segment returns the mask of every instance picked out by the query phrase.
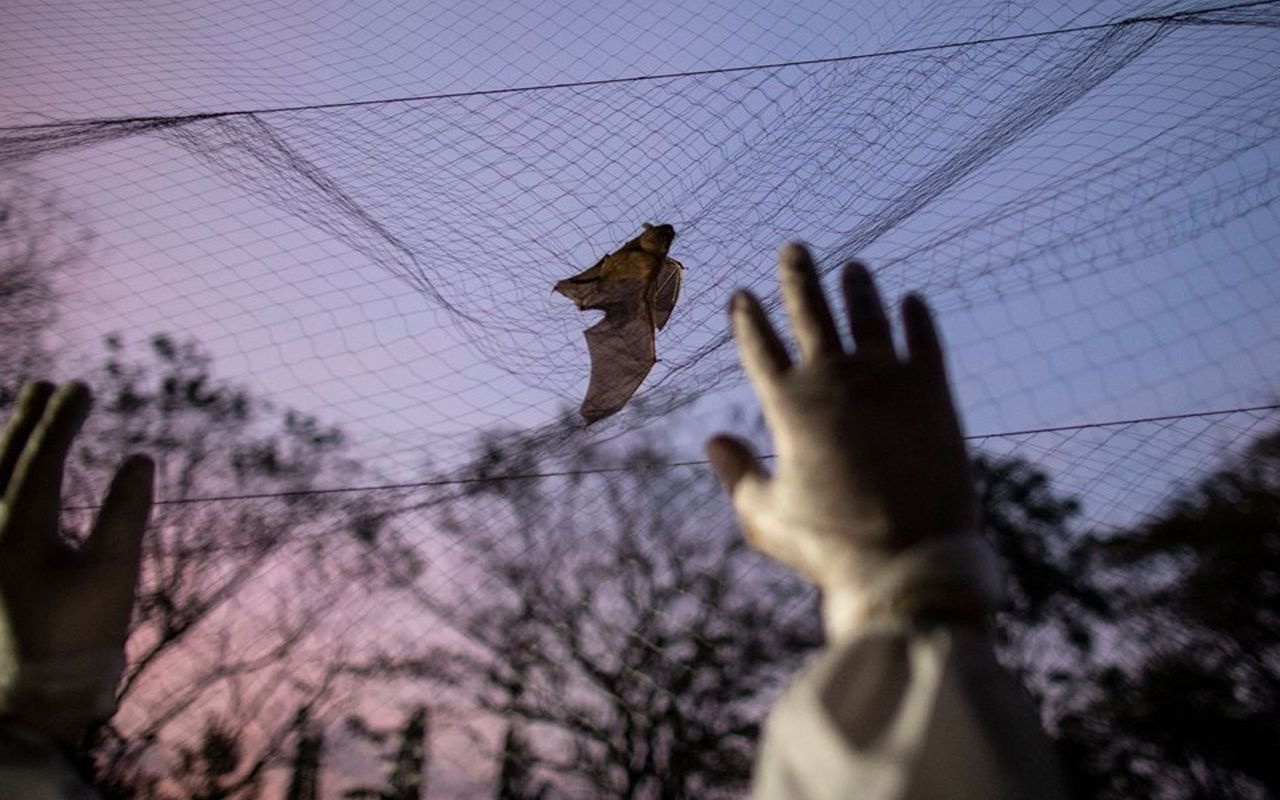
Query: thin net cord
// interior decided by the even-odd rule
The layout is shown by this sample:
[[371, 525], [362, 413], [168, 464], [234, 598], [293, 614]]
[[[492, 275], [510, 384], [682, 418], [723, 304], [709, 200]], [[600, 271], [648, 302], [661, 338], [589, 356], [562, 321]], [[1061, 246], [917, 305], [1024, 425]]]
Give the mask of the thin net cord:
[[[1143, 519], [1161, 504], [1171, 483], [1201, 473], [1272, 422], [1275, 406], [1242, 401], [1275, 392], [1265, 353], [1274, 336], [1276, 232], [1274, 14], [1269, 3], [1127, 15], [1114, 23], [878, 52], [859, 56], [473, 93], [197, 114], [10, 127], [0, 137], [0, 164], [36, 164], [74, 178], [79, 157], [101, 151], [126, 163], [202, 164], [201, 169], [158, 170], [142, 194], [119, 188], [119, 205], [186, 236], [167, 261], [123, 230], [101, 232], [125, 253], [145, 247], [133, 270], [116, 265], [110, 278], [171, 303], [166, 321], [199, 323], [205, 342], [245, 356], [237, 370], [249, 376], [282, 374], [311, 390], [322, 413], [347, 420], [339, 396], [357, 374], [365, 401], [377, 405], [361, 442], [378, 456], [421, 447], [400, 426], [431, 418], [429, 441], [444, 452], [441, 480], [234, 495], [210, 477], [204, 494], [165, 499], [170, 530], [283, 525], [304, 512], [288, 498], [348, 492], [375, 499], [413, 546], [441, 557], [416, 580], [438, 607], [464, 608], [493, 589], [477, 552], [440, 532], [440, 508], [470, 502], [478, 519], [505, 519], [502, 501], [466, 493], [476, 485], [548, 483], [548, 502], [571, 498], [573, 480], [704, 474], [702, 461], [470, 476], [474, 428], [505, 424], [498, 445], [525, 449], [547, 462], [680, 413], [740, 380], [720, 311], [729, 286], [750, 285], [776, 305], [768, 253], [782, 237], [811, 236], [827, 273], [855, 254], [871, 262], [888, 294], [917, 288], [937, 302], [972, 419], [994, 434], [969, 438], [982, 452], [1033, 456], [1065, 491], [1086, 498], [1080, 529]], [[551, 282], [591, 263], [645, 219], [677, 223], [676, 254], [690, 269], [686, 295], [658, 345], [662, 362], [632, 406], [606, 426], [567, 433], [547, 409], [575, 403], [585, 372], [578, 317], [561, 303], [539, 301]], [[410, 659], [404, 629], [423, 609], [371, 586], [367, 597], [336, 600], [311, 638], [317, 660], [332, 641]], [[303, 589], [331, 599], [315, 574], [275, 556], [234, 604], [256, 621]], [[573, 563], [546, 531], [512, 550], [513, 561]], [[672, 502], [674, 514], [728, 526], [723, 499]], [[224, 629], [246, 653], [270, 652], [271, 631]], [[214, 216], [191, 208], [183, 198], [207, 189], [224, 203]], [[62, 322], [69, 339], [100, 333], [87, 315]], [[314, 517], [345, 547], [347, 518]], [[302, 527], [287, 528], [301, 551], [326, 537]], [[530, 683], [541, 702], [565, 709], [551, 684]], [[262, 544], [243, 536], [215, 546], [250, 553]], [[150, 334], [122, 310], [115, 326], [136, 336]], [[151, 697], [161, 709], [182, 690], [157, 686]], [[1133, 414], [1134, 409], [1224, 409], [1187, 414]], [[1065, 417], [1113, 421], [1071, 426], [1037, 424]], [[384, 349], [411, 369], [396, 373], [375, 355]], [[187, 274], [178, 264], [195, 254], [208, 274]], [[255, 301], [264, 296], [291, 318], [283, 322]], [[457, 376], [441, 379], [440, 366], [470, 361]], [[100, 280], [80, 292], [96, 302], [107, 283]], [[267, 255], [275, 275], [245, 267]], [[800, 597], [788, 611], [798, 619], [812, 611]]]

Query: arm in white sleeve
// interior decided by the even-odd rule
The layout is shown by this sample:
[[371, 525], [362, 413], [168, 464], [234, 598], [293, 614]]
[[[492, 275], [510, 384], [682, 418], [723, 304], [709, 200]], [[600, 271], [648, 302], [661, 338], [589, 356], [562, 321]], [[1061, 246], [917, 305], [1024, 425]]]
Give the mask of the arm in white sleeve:
[[994, 554], [977, 533], [978, 512], [961, 425], [947, 378], [943, 346], [931, 313], [922, 298], [908, 295], [901, 305], [905, 350], [898, 348], [874, 279], [864, 264], [847, 263], [841, 281], [853, 347], [847, 347], [823, 291], [821, 276], [806, 247], [790, 244], [779, 252], [779, 281], [798, 357], [787, 348], [760, 299], [746, 291], [734, 294], [730, 318], [745, 371], [752, 382], [773, 442], [776, 458], [770, 471], [740, 437], [716, 436], [707, 445], [712, 465], [727, 489], [748, 543], [818, 586], [829, 647], [778, 701], [767, 724], [754, 783], [759, 800], [982, 798], [1061, 798], [1064, 794], [1052, 752], [1021, 689], [997, 664], [986, 631], [1001, 585]]
[[[1066, 797], [1054, 754], [1022, 687], [997, 663], [984, 620], [964, 610], [971, 596], [995, 596], [994, 558], [975, 535], [935, 540], [895, 558], [858, 596], [857, 608], [865, 613], [845, 628], [835, 627], [834, 643], [803, 671], [775, 705], [768, 720], [756, 769], [754, 793], [757, 800], [820, 800], [842, 798], [877, 800], [1060, 798]], [[910, 620], [935, 619], [930, 626]]]

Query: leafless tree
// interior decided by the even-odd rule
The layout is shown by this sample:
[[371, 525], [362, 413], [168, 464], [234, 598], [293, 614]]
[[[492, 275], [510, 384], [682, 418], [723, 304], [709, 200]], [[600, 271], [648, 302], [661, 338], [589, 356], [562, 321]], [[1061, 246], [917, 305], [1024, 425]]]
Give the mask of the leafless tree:
[[[811, 592], [748, 550], [727, 516], [721, 492], [705, 467], [655, 468], [670, 456], [644, 443], [622, 454], [585, 451], [565, 463], [543, 464], [529, 454], [490, 444], [476, 465], [477, 475], [524, 474], [548, 469], [576, 473], [563, 479], [479, 480], [466, 497], [442, 506], [437, 522], [453, 546], [449, 579], [430, 569], [416, 591], [419, 601], [461, 637], [458, 647], [436, 648], [400, 664], [473, 693], [480, 711], [503, 720], [506, 732], [497, 754], [500, 797], [546, 796], [565, 790], [618, 798], [737, 796], [747, 785], [760, 721], [773, 694], [819, 638]], [[622, 468], [601, 474], [577, 474], [606, 463], [614, 467]]]
[[54, 282], [59, 273], [86, 254], [89, 238], [87, 230], [74, 219], [56, 194], [29, 173], [11, 169], [0, 173], [0, 408], [8, 405], [23, 382], [29, 378], [34, 365], [47, 354], [41, 337], [56, 315], [57, 306]]
[[[94, 381], [98, 407], [77, 451], [69, 492], [74, 509], [66, 518], [68, 536], [78, 536], [95, 493], [94, 480], [127, 451], [141, 450], [155, 457], [160, 498], [144, 546], [143, 571], [125, 673], [119, 686], [120, 713], [98, 733], [97, 756], [103, 785], [124, 796], [152, 775], [179, 775], [194, 762], [190, 742], [203, 736], [206, 742], [236, 741], [235, 771], [221, 772], [218, 785], [228, 798], [251, 797], [264, 770], [284, 767], [295, 737], [294, 708], [321, 716], [332, 699], [349, 650], [336, 615], [341, 596], [381, 579], [391, 562], [404, 571], [413, 553], [391, 553], [392, 539], [358, 536], [372, 511], [367, 498], [311, 493], [316, 486], [348, 483], [360, 470], [347, 456], [343, 433], [303, 414], [277, 408], [238, 386], [213, 377], [210, 359], [196, 343], [159, 335], [145, 344], [146, 356], [139, 357], [117, 337], [107, 341], [107, 359]], [[192, 720], [208, 719], [204, 734], [192, 730]]]

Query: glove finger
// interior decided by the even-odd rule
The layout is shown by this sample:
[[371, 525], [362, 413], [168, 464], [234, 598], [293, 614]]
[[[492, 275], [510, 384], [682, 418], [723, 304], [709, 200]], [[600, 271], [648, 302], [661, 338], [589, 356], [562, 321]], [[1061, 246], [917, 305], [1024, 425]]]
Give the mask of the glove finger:
[[935, 377], [945, 379], [944, 355], [938, 332], [929, 307], [918, 295], [909, 294], [902, 303], [902, 316], [908, 353], [908, 359], [911, 363], [918, 364]]
[[63, 385], [52, 396], [41, 419], [30, 436], [16, 467], [4, 498], [13, 522], [0, 544], [8, 553], [34, 556], [55, 546], [64, 466], [67, 456], [91, 405], [91, 393], [83, 383], [74, 382]]
[[142, 544], [152, 503], [154, 464], [147, 456], [132, 456], [120, 466], [111, 484], [90, 534], [80, 552], [92, 565], [101, 583], [103, 601], [110, 604], [113, 620], [122, 636], [127, 626], [138, 579]]
[[714, 471], [722, 484], [732, 494], [743, 479], [751, 476], [760, 480], [767, 480], [768, 474], [759, 461], [750, 445], [742, 439], [727, 435], [718, 435], [706, 442], [706, 451]]
[[807, 249], [803, 245], [794, 243], [782, 248], [779, 253], [780, 283], [792, 330], [797, 342], [802, 360], [809, 361], [822, 356], [842, 352], [843, 348], [836, 326], [822, 288], [817, 270]]
[[890, 324], [880, 296], [869, 270], [859, 262], [850, 262], [845, 268], [842, 278], [842, 287], [848, 311], [850, 326], [857, 353], [879, 357], [895, 354]]
[[741, 360], [748, 375], [758, 391], [771, 387], [776, 378], [791, 367], [791, 361], [786, 349], [756, 297], [747, 291], [735, 292], [731, 305], [731, 321]]
[[706, 443], [706, 450], [714, 471], [729, 493], [745, 537], [750, 546], [775, 558], [774, 548], [756, 524], [759, 511], [766, 505], [770, 477], [748, 443], [739, 438], [722, 434], [714, 437]]
[[30, 383], [23, 387], [17, 399], [15, 411], [6, 424], [0, 443], [0, 494], [5, 491], [11, 479], [17, 463], [32, 432], [43, 415], [50, 397], [54, 391], [54, 384], [41, 381]]
[[706, 448], [713, 467], [721, 481], [728, 489], [745, 538], [751, 547], [780, 563], [806, 576], [811, 576], [813, 571], [806, 559], [801, 540], [796, 531], [778, 529], [776, 525], [768, 523], [773, 502], [771, 477], [747, 442], [739, 438], [726, 435], [717, 435], [707, 442]]

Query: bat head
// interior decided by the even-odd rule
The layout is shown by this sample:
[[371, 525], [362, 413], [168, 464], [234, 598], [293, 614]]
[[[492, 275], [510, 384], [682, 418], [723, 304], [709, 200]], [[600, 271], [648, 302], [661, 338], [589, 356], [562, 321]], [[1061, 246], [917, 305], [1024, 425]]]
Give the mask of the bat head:
[[644, 231], [638, 238], [641, 248], [646, 251], [665, 255], [669, 249], [675, 237], [674, 227], [668, 224], [655, 225], [648, 223], [644, 223]]

